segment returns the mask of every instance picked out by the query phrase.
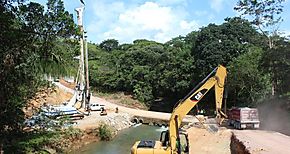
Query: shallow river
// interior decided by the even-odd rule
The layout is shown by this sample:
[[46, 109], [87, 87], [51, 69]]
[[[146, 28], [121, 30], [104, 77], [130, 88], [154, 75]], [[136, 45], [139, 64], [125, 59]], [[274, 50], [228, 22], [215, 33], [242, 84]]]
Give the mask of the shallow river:
[[92, 143], [88, 145], [87, 145], [78, 151], [78, 153], [91, 154], [129, 154], [132, 146], [135, 142], [142, 139], [144, 140], [148, 139], [155, 140], [159, 140], [160, 135], [161, 131], [167, 130], [165, 128], [161, 127], [152, 126], [144, 125], [140, 125], [142, 126], [133, 127], [123, 130], [111, 141], [103, 142], [103, 141], [96, 143]]

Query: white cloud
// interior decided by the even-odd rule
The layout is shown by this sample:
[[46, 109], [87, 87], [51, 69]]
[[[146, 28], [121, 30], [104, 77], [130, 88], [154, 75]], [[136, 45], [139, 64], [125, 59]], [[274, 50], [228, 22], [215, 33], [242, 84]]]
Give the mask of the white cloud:
[[168, 29], [170, 25], [168, 25], [174, 17], [173, 16], [169, 7], [161, 7], [157, 4], [152, 2], [146, 2], [146, 3], [132, 10], [129, 10], [119, 16], [119, 19], [121, 23], [128, 25], [133, 24], [133, 25], [142, 26], [138, 28], [152, 30], [166, 30]]
[[184, 15], [179, 14], [179, 12], [175, 12], [175, 10], [168, 6], [161, 6], [157, 3], [151, 2], [147, 2], [139, 6], [128, 9], [120, 14], [118, 19], [112, 24], [112, 28], [109, 29], [105, 32], [103, 34], [104, 39], [113, 38], [120, 40], [120, 42], [132, 42], [133, 40], [142, 38], [161, 42], [165, 42], [176, 36], [180, 35], [184, 35], [188, 33], [193, 30], [198, 30], [199, 26], [197, 21], [187, 21]]
[[95, 40], [99, 42], [100, 41], [104, 40], [104, 35], [103, 37], [104, 30], [114, 28], [114, 24], [113, 26], [114, 21], [118, 20], [118, 15], [126, 10], [127, 5], [123, 2], [117, 1], [112, 2], [105, 0], [99, 0], [97, 1], [92, 1], [87, 4], [91, 4], [90, 6], [86, 6], [86, 7], [91, 10], [86, 10], [91, 14], [85, 14], [85, 16], [89, 16], [89, 19], [87, 24], [85, 23], [89, 36], [88, 36], [90, 40]]
[[219, 12], [223, 9], [224, 3], [223, 5], [224, 1], [225, 0], [210, 0], [210, 4], [211, 8], [217, 12]]

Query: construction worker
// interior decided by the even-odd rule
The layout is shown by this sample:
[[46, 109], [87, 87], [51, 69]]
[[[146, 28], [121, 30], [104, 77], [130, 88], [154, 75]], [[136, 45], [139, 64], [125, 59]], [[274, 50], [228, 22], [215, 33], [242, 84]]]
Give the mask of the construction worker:
[[107, 115], [106, 109], [102, 108], [101, 107], [101, 111], [100, 115], [103, 116], [103, 115]]

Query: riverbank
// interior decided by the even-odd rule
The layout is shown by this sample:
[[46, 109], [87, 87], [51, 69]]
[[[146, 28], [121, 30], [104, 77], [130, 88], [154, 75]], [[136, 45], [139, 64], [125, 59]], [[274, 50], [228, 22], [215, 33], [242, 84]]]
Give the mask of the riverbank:
[[[134, 125], [131, 121], [132, 115], [125, 113], [121, 112], [117, 113], [111, 110], [108, 110], [106, 116], [100, 116], [100, 112], [98, 111], [91, 112], [91, 116], [86, 116], [84, 119], [75, 121], [78, 123], [74, 126], [74, 128], [79, 129], [83, 132], [83, 136], [79, 140], [71, 141], [73, 146], [67, 147], [66, 151], [71, 152], [71, 151], [75, 151], [84, 146], [88, 144], [99, 142], [102, 138], [101, 134], [105, 135], [108, 135], [109, 138], [112, 139], [122, 130], [126, 129]], [[102, 126], [106, 126], [107, 130], [101, 130], [100, 127], [104, 127]], [[103, 133], [100, 133], [100, 131], [103, 131]]]
[[94, 128], [98, 127], [100, 124], [104, 123], [108, 125], [117, 131], [127, 128], [133, 125], [133, 124], [131, 121], [131, 120], [133, 116], [129, 114], [124, 112], [120, 112], [116, 113], [111, 109], [106, 109], [107, 115], [103, 116], [100, 115], [100, 111], [92, 111], [89, 116], [85, 116], [84, 118], [80, 120], [76, 120], [77, 124], [73, 127], [83, 130]]
[[[113, 140], [121, 130], [127, 129], [133, 125], [130, 121], [130, 115], [123, 113], [113, 113], [109, 112], [107, 116], [99, 116], [99, 112], [92, 112], [91, 115], [84, 118], [86, 120], [76, 120], [77, 124], [72, 127], [66, 129], [58, 132], [57, 134], [49, 137], [49, 135], [43, 135], [48, 138], [43, 141], [43, 142], [36, 145], [30, 145], [33, 147], [38, 145], [38, 149], [42, 149], [42, 151], [46, 151], [52, 154], [61, 153], [70, 153], [74, 151], [79, 151], [79, 149], [89, 144], [100, 142], [102, 140]], [[92, 120], [90, 119], [94, 119], [94, 124], [86, 123], [87, 122]], [[38, 140], [44, 136], [38, 137], [39, 138], [34, 138], [34, 140]], [[31, 141], [27, 141], [28, 145], [32, 142], [33, 138]], [[51, 132], [47, 132], [48, 134]]]
[[[59, 151], [63, 151], [68, 152], [79, 148], [87, 144], [100, 141], [101, 139], [99, 131], [99, 127], [104, 124], [108, 127], [112, 137], [116, 136], [120, 130], [122, 130], [130, 127], [134, 124], [131, 121], [132, 115], [121, 111], [115, 114], [115, 108], [106, 105], [107, 112], [107, 116], [100, 116], [100, 111], [91, 111], [91, 114], [89, 116], [85, 116], [82, 120], [75, 120], [76, 125], [73, 125], [74, 130], [70, 129], [57, 132], [57, 134], [51, 135], [51, 138], [45, 134], [51, 134], [50, 132], [42, 132], [42, 130], [34, 130], [30, 128], [26, 128], [24, 133], [26, 132], [33, 136], [35, 135], [36, 144], [32, 143], [34, 138], [25, 137], [23, 138], [19, 138], [20, 142], [33, 146], [27, 150], [30, 151], [31, 150], [33, 151], [38, 149], [47, 151], [50, 153], [58, 153]], [[23, 109], [25, 113], [26, 117], [30, 117], [38, 113], [41, 106], [45, 104], [54, 105], [60, 104], [65, 101], [69, 100], [72, 96], [71, 91], [68, 89], [57, 87], [49, 87], [48, 89], [44, 89], [39, 92], [28, 102], [26, 107]]]

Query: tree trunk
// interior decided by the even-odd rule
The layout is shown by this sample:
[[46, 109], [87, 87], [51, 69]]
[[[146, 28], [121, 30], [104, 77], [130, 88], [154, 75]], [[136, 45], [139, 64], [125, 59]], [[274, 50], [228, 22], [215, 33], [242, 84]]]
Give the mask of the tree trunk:
[[[273, 97], [276, 93], [276, 89], [277, 83], [275, 79], [272, 81], [271, 93]], [[270, 51], [273, 47], [273, 41], [271, 37], [269, 35], [268, 39], [268, 43]]]
[[275, 94], [274, 81], [273, 80], [271, 90], [272, 92], [271, 93], [273, 97]]

